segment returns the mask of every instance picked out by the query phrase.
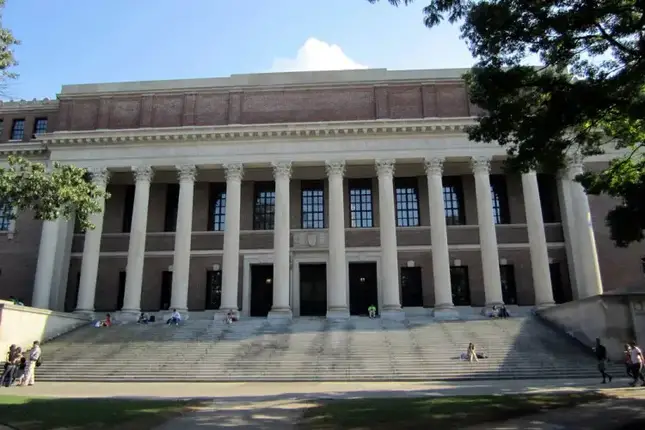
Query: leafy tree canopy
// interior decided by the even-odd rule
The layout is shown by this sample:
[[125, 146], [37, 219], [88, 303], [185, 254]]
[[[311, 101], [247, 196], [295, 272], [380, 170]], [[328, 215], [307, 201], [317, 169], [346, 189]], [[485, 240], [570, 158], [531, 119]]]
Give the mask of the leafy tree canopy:
[[[95, 228], [90, 221], [90, 215], [101, 211], [100, 200], [110, 196], [89, 180], [86, 170], [69, 165], [54, 164], [51, 170], [46, 169], [45, 165], [38, 163], [32, 163], [23, 158], [9, 157], [9, 168], [0, 168], [0, 209], [12, 208], [18, 211], [31, 210], [37, 219], [46, 220], [54, 220], [61, 217], [68, 219], [76, 215], [80, 227], [85, 230]], [[10, 70], [16, 64], [13, 49], [18, 43], [10, 30], [2, 27], [2, 11], [5, 5], [5, 0], [0, 0], [0, 84], [6, 84], [7, 80], [16, 78], [17, 74]]]
[[[645, 21], [645, 2], [632, 0], [583, 0], [555, 1], [505, 0], [433, 0], [424, 7], [424, 24], [432, 29], [444, 20], [460, 24], [461, 35], [478, 62], [465, 77], [473, 102], [486, 111], [469, 131], [469, 138], [479, 142], [497, 142], [508, 150], [509, 157], [507, 168], [519, 172], [538, 168], [552, 173], [565, 166], [567, 157], [576, 154], [587, 156], [618, 150], [626, 154], [614, 160], [602, 173], [586, 173], [578, 178], [590, 195], [606, 194], [618, 199], [621, 203], [609, 213], [606, 220], [615, 244], [622, 247], [644, 239], [645, 221]], [[531, 57], [539, 59], [543, 67], [526, 66]], [[410, 4], [413, 0], [386, 0], [393, 5]]]
[[93, 229], [94, 225], [90, 222], [90, 216], [101, 211], [100, 200], [110, 196], [90, 180], [85, 169], [69, 165], [53, 164], [53, 168], [49, 171], [43, 163], [33, 163], [23, 158], [9, 157], [9, 168], [0, 168], [0, 202], [19, 211], [32, 210], [36, 219], [47, 220], [55, 220], [59, 218], [70, 219], [75, 216], [81, 229]]

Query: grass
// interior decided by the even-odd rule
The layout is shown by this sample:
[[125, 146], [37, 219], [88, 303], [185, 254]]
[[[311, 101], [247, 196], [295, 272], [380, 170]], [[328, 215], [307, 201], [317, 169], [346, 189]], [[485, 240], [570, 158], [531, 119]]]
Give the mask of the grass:
[[516, 395], [500, 395], [445, 397], [353, 399], [325, 401], [306, 410], [298, 428], [310, 430], [325, 430], [329, 429], [358, 430], [368, 429], [372, 430], [451, 429], [462, 429], [468, 426], [484, 423], [516, 418], [551, 409], [576, 406], [584, 403], [603, 400], [604, 396], [600, 393], [584, 392], [583, 393]]
[[112, 398], [80, 399], [72, 398], [64, 399], [0, 395], [0, 422], [19, 430], [40, 430], [51, 429], [84, 430], [95, 429], [142, 430], [151, 429], [167, 421], [188, 411], [198, 403], [194, 401], [171, 400], [120, 399]]

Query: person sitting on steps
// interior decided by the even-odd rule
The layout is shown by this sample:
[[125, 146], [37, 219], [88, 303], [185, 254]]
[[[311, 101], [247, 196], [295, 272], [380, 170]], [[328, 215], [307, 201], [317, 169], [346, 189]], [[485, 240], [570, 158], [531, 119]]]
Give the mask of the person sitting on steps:
[[372, 319], [376, 317], [376, 306], [372, 305], [371, 304], [368, 308], [368, 317]]
[[142, 312], [139, 317], [137, 321], [138, 324], [148, 324], [149, 320], [150, 321], [148, 317], [145, 313]]
[[167, 321], [167, 324], [170, 325], [174, 325], [178, 326], [181, 321], [181, 316], [177, 309], [173, 309], [173, 312], [171, 316]]
[[227, 313], [226, 318], [226, 323], [229, 324], [230, 324], [239, 320], [238, 319], [234, 312], [231, 310], [230, 309]]

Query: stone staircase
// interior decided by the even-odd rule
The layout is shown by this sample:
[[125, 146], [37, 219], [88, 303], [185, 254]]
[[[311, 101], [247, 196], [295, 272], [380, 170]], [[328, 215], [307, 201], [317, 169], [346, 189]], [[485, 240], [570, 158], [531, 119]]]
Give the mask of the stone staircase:
[[[245, 319], [231, 325], [211, 320], [191, 320], [178, 327], [158, 323], [149, 325], [125, 324], [107, 328], [81, 327], [43, 346], [43, 363], [38, 372], [38, 380], [45, 381], [284, 381], [465, 380], [598, 377], [594, 359], [563, 335], [555, 332], [533, 317], [473, 321], [439, 322], [422, 315], [398, 322], [378, 319], [354, 318], [344, 321], [332, 321], [320, 318], [297, 318], [291, 322], [271, 323], [265, 319]], [[490, 357], [473, 363], [458, 360], [470, 341]]]

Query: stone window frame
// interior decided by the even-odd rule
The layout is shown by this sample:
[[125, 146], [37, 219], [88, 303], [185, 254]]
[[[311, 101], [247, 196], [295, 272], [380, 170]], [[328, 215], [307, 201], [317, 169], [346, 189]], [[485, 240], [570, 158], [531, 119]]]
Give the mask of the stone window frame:
[[348, 182], [349, 195], [350, 223], [350, 228], [374, 228], [374, 212], [373, 207], [374, 201], [372, 179], [350, 179]]
[[301, 181], [301, 229], [325, 229], [325, 205], [324, 180]]
[[394, 185], [396, 220], [397, 227], [416, 227], [420, 226], [419, 195], [418, 177], [394, 178]]

